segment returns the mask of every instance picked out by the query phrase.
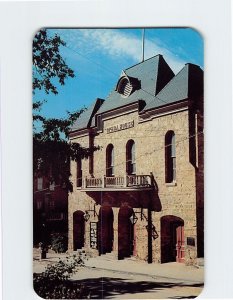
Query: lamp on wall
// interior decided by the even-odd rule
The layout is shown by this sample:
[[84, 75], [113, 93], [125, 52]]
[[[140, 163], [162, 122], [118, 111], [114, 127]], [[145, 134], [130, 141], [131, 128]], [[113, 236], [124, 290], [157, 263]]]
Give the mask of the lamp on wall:
[[133, 213], [130, 218], [130, 220], [132, 224], [136, 224], [136, 223], [138, 219], [138, 216], [137, 218], [136, 214], [140, 214], [140, 218], [142, 222], [144, 216], [143, 213], [143, 207], [141, 207], [141, 210], [137, 212], [138, 211], [133, 211]]
[[85, 211], [84, 215], [83, 216], [85, 221], [87, 222], [89, 220], [90, 216], [91, 215], [87, 212], [89, 211]]
[[94, 217], [98, 216], [95, 208], [95, 204], [94, 203], [94, 208], [92, 209], [86, 210], [83, 217], [85, 218], [83, 219], [87, 222], [89, 220], [90, 216], [89, 212], [93, 212], [94, 213]]
[[130, 221], [133, 225], [136, 224], [136, 223], [138, 219], [138, 218], [135, 213], [134, 211], [133, 213], [129, 219], [130, 219]]
[[[154, 240], [158, 238], [159, 236], [157, 231], [154, 225], [152, 223], [151, 227], [151, 231], [152, 237]], [[148, 225], [146, 225], [146, 228], [148, 232]]]

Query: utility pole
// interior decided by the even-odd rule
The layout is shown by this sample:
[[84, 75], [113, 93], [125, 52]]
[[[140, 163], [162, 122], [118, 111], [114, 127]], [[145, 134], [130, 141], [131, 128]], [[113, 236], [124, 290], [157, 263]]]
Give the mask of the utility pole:
[[152, 234], [152, 216], [151, 201], [149, 201], [148, 208], [148, 263], [152, 263]]

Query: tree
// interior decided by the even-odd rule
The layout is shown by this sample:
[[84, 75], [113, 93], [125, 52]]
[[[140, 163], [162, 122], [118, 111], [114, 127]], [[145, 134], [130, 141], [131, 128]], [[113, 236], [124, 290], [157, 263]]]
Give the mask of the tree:
[[52, 81], [52, 78], [57, 78], [60, 84], [63, 85], [65, 84], [65, 80], [69, 77], [74, 77], [74, 71], [68, 67], [65, 61], [60, 54], [60, 46], [66, 46], [65, 42], [56, 34], [52, 37], [49, 37], [46, 30], [40, 30], [35, 36], [33, 42], [33, 75], [33, 90], [40, 89], [44, 89], [47, 94], [51, 93], [57, 94], [58, 92], [56, 87]]
[[[63, 119], [55, 118], [47, 118], [41, 115], [41, 108], [44, 102], [34, 99], [33, 104], [33, 166], [34, 174], [47, 177], [52, 182], [58, 182], [67, 187], [69, 191], [72, 191], [72, 185], [69, 179], [70, 173], [70, 159], [75, 160], [88, 157], [98, 147], [88, 148], [83, 148], [78, 143], [68, 143], [68, 134], [71, 127], [76, 120], [85, 109], [83, 109], [73, 112], [67, 112], [67, 118]], [[57, 35], [49, 36], [47, 31], [43, 29], [35, 35], [33, 43], [33, 94], [35, 99], [36, 90], [43, 90], [47, 94], [58, 94], [57, 84], [64, 85], [66, 80], [75, 76], [73, 70], [69, 68], [60, 53], [60, 47], [66, 45], [64, 41]], [[38, 131], [38, 123], [40, 123], [42, 129]]]

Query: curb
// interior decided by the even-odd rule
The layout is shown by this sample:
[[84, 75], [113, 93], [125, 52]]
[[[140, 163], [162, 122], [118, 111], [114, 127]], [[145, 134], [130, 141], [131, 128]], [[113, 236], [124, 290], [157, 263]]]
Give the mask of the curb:
[[155, 279], [160, 278], [165, 279], [169, 279], [175, 281], [179, 281], [186, 282], [190, 283], [190, 282], [199, 284], [203, 284], [204, 286], [204, 282], [202, 281], [191, 280], [179, 278], [168, 277], [164, 276], [157, 275], [153, 275], [142, 273], [133, 272], [118, 270], [114, 269], [110, 269], [98, 267], [93, 266], [93, 267], [85, 265], [84, 267], [90, 269], [101, 270], [106, 271], [110, 271], [124, 274], [133, 275], [137, 275], [149, 277]]

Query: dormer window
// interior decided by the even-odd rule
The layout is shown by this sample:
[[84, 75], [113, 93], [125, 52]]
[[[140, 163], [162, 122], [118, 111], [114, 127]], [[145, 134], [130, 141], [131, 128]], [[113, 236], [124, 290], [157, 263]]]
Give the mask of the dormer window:
[[123, 77], [119, 82], [117, 90], [122, 96], [127, 97], [131, 94], [133, 86], [132, 88], [132, 86], [127, 77]]
[[120, 94], [121, 94], [122, 97], [126, 98], [130, 96], [134, 91], [140, 88], [140, 82], [138, 79], [127, 76], [124, 76], [119, 79], [119, 80], [116, 87], [116, 91]]

